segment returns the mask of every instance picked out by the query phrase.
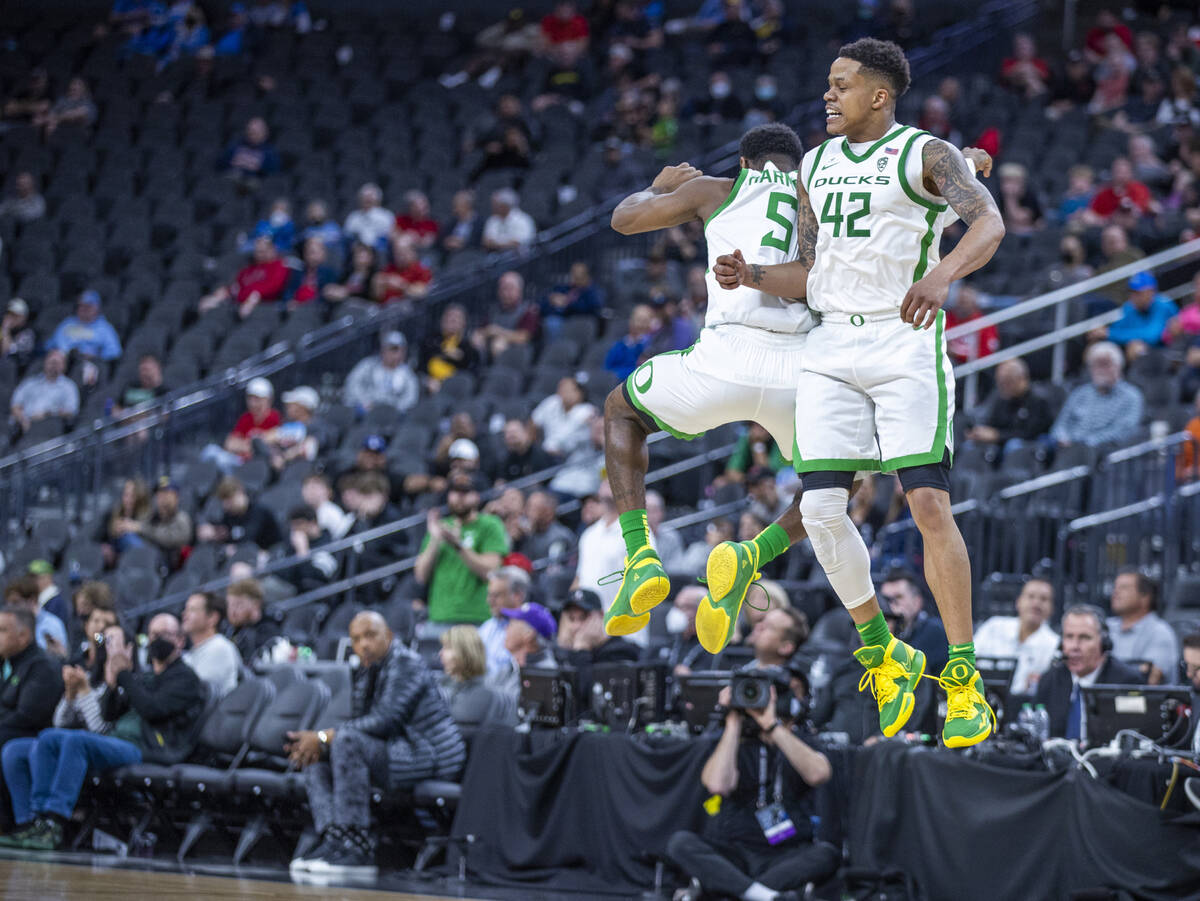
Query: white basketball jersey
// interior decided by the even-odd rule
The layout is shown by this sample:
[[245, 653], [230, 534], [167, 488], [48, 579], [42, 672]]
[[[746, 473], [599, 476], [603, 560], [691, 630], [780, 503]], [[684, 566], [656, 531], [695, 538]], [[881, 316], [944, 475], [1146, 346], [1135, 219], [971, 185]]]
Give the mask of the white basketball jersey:
[[761, 171], [741, 169], [726, 199], [705, 221], [705, 231], [709, 265], [706, 274], [708, 301], [705, 323], [706, 327], [729, 323], [745, 325], [783, 333], [804, 333], [814, 326], [815, 320], [805, 303], [789, 302], [744, 285], [728, 291], [717, 283], [712, 268], [718, 256], [740, 249], [747, 263], [767, 265], [789, 262], [797, 256], [797, 204], [796, 172], [783, 172], [768, 161]]
[[871, 145], [851, 145], [845, 137], [832, 138], [806, 154], [800, 169], [819, 228], [814, 266], [808, 279], [807, 300], [814, 311], [870, 315], [898, 310], [909, 287], [939, 263], [939, 246], [943, 227], [956, 218], [944, 200], [929, 193], [923, 185], [922, 149], [934, 137], [910, 126], [899, 126]]

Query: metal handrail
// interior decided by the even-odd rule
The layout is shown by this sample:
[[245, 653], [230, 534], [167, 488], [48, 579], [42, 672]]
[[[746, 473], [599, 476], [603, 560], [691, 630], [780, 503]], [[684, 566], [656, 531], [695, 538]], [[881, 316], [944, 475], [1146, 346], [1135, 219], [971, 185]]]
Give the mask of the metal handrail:
[[1046, 474], [1006, 487], [995, 494], [998, 499], [1007, 501], [1050, 487], [1088, 477], [1092, 472], [1092, 468], [1084, 464], [1059, 471]]
[[1088, 515], [1069, 521], [1064, 527], [1065, 532], [1073, 533], [1089, 527], [1117, 521], [1124, 518], [1158, 509], [1164, 506], [1168, 502], [1163, 493], [1150, 498], [1110, 510]]

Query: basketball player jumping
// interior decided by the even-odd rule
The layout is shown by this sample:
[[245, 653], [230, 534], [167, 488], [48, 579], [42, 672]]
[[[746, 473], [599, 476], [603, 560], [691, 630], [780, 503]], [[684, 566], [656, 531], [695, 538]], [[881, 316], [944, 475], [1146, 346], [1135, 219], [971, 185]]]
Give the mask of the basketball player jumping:
[[[712, 269], [719, 284], [737, 291], [748, 285], [769, 294], [806, 298], [822, 322], [808, 334], [804, 373], [798, 382], [794, 466], [803, 477], [804, 493], [777, 525], [795, 534], [787, 521], [801, 517], [819, 561], [857, 626], [865, 647], [855, 652], [879, 706], [881, 731], [891, 737], [905, 724], [914, 706], [913, 691], [925, 668], [924, 654], [891, 636], [874, 594], [867, 548], [847, 514], [848, 493], [856, 470], [896, 471], [924, 542], [925, 570], [949, 639], [949, 660], [938, 680], [949, 696], [942, 740], [947, 747], [972, 746], [988, 737], [994, 724], [975, 665], [972, 630], [970, 561], [950, 510], [949, 477], [953, 447], [954, 379], [944, 345], [942, 308], [950, 283], [987, 264], [1005, 234], [1002, 218], [990, 194], [977, 183], [957, 148], [895, 120], [896, 101], [911, 84], [907, 60], [897, 44], [866, 38], [843, 47], [831, 67], [825, 100], [827, 131], [834, 136], [806, 155], [801, 168], [799, 258], [775, 267], [744, 259], [741, 251], [719, 257]], [[710, 602], [736, 617], [750, 581], [768, 557], [756, 541], [718, 545], [712, 553], [738, 560], [732, 575], [715, 584], [710, 566]], [[938, 247], [947, 206], [969, 227], [953, 251], [939, 262]]]

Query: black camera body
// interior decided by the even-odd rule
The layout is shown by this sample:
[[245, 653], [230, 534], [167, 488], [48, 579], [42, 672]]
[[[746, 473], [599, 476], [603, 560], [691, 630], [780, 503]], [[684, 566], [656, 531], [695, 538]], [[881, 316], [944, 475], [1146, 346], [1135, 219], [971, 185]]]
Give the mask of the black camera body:
[[770, 701], [770, 691], [773, 685], [776, 690], [776, 718], [789, 720], [793, 718], [792, 697], [787, 681], [769, 670], [753, 670], [733, 673], [730, 683], [731, 696], [730, 708], [741, 711], [765, 709]]

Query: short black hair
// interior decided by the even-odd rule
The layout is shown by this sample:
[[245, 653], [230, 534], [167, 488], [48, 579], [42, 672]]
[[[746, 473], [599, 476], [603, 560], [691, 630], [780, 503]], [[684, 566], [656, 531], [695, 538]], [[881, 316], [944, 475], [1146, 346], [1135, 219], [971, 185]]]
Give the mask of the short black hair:
[[755, 127], [747, 132], [741, 139], [738, 152], [749, 164], [761, 163], [772, 157], [784, 157], [794, 164], [788, 167], [789, 171], [798, 168], [803, 157], [803, 145], [800, 138], [793, 129], [783, 123], [769, 123]]
[[909, 569], [905, 568], [894, 568], [886, 572], [880, 584], [891, 582], [905, 582], [924, 600], [925, 596], [922, 584], [916, 573]]
[[891, 86], [894, 101], [907, 92], [911, 83], [911, 74], [909, 64], [902, 48], [897, 43], [871, 38], [862, 38], [840, 48], [837, 56], [858, 61], [863, 71], [884, 79]]
[[225, 620], [227, 609], [225, 598], [221, 595], [214, 592], [196, 591], [191, 595], [199, 595], [205, 600], [205, 612], [207, 616], [215, 613], [219, 616], [218, 624]]
[[1157, 610], [1159, 589], [1157, 581], [1152, 578], [1136, 566], [1124, 566], [1117, 570], [1117, 576], [1126, 575], [1132, 575], [1136, 577], [1138, 595], [1149, 596], [1150, 602], [1149, 608], [1153, 611]]
[[1181, 643], [1183, 648], [1196, 649], [1200, 649], [1200, 632], [1193, 632], [1183, 636]]

